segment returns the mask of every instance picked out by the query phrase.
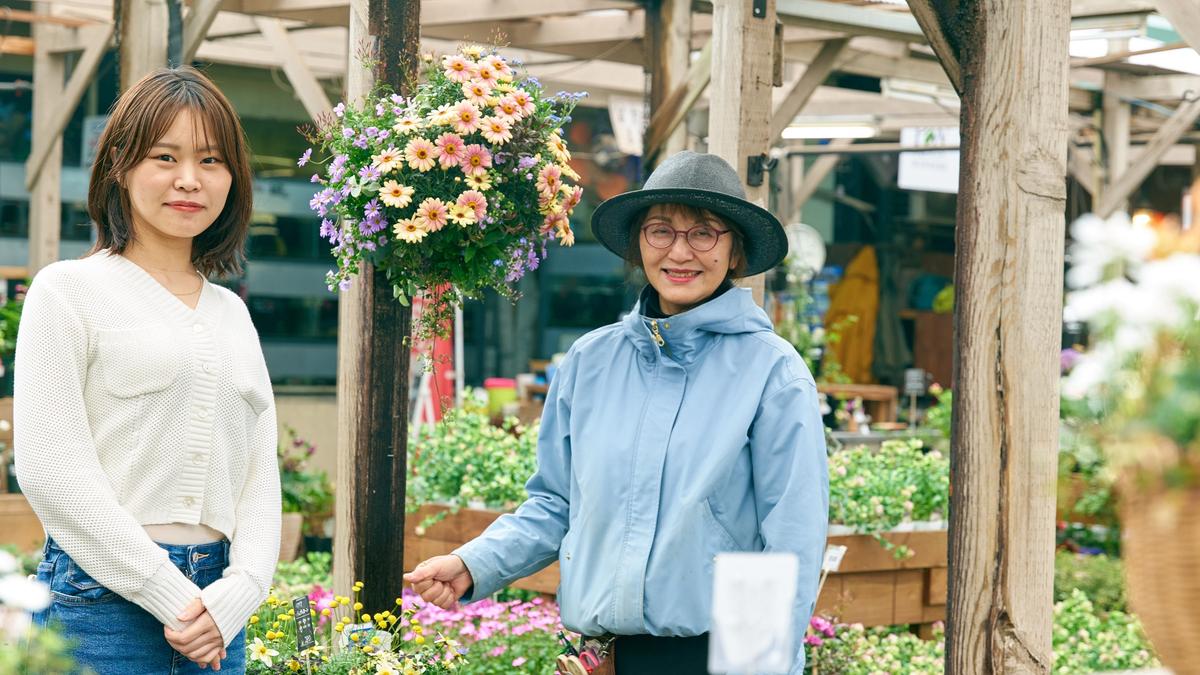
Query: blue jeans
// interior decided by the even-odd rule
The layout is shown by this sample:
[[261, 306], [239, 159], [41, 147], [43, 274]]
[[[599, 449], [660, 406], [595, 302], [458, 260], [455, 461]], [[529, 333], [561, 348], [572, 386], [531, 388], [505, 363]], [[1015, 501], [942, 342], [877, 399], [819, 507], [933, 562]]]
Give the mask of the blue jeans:
[[[98, 583], [80, 567], [52, 539], [47, 541], [42, 562], [38, 566], [37, 578], [50, 586], [52, 604], [34, 617], [38, 625], [53, 624], [75, 645], [74, 655], [79, 666], [88, 667], [98, 675], [177, 675], [198, 673], [213, 674], [212, 669], [203, 669], [173, 649], [165, 639], [162, 624], [151, 614]], [[220, 578], [229, 561], [229, 542], [221, 542], [193, 545], [159, 545], [167, 551], [173, 564], [199, 587], [203, 588]], [[241, 675], [245, 670], [244, 633], [240, 633], [227, 648], [227, 658], [221, 661], [221, 674]]]

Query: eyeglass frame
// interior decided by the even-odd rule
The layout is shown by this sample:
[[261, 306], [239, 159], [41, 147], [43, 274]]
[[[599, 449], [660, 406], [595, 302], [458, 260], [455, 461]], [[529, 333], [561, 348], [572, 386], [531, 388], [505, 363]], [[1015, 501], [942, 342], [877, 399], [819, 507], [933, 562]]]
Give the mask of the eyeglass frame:
[[[651, 223], [642, 225], [640, 229], [643, 237], [648, 245], [658, 250], [668, 250], [672, 248], [681, 234], [684, 238], [685, 242], [692, 250], [702, 253], [710, 251], [716, 247], [720, 240], [720, 236], [731, 233], [732, 229], [720, 229], [708, 224], [697, 225], [686, 230], [678, 230], [664, 223]], [[701, 249], [692, 244], [689, 238], [691, 232], [705, 227], [718, 233], [712, 246], [705, 249]], [[649, 240], [648, 232], [648, 228], [659, 226], [660, 224], [670, 228], [674, 234], [673, 238], [669, 244], [661, 247], [654, 244]]]

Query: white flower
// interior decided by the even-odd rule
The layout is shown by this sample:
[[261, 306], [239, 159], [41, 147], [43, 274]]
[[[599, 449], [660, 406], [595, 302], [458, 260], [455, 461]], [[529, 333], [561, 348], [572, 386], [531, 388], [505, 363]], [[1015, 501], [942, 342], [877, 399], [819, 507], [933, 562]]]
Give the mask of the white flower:
[[1081, 217], [1071, 226], [1071, 234], [1074, 241], [1068, 252], [1070, 265], [1066, 278], [1069, 287], [1074, 288], [1088, 287], [1114, 275], [1114, 267], [1119, 267], [1118, 272], [1127, 270], [1134, 271], [1154, 247], [1156, 239], [1155, 232], [1143, 223], [1132, 223], [1127, 214], [1117, 213], [1105, 221], [1090, 213]]
[[19, 567], [19, 561], [12, 555], [5, 551], [0, 551], [0, 574], [9, 574], [17, 571]]
[[250, 657], [252, 661], [259, 661], [269, 668], [273, 665], [272, 657], [279, 656], [279, 651], [270, 648], [262, 642], [261, 638], [255, 637], [253, 644], [249, 645], [250, 653]]
[[34, 579], [17, 574], [8, 574], [0, 578], [0, 604], [21, 609], [30, 612], [40, 611], [49, 606], [51, 598], [49, 588], [43, 583]]
[[7, 432], [11, 431], [12, 427], [10, 421], [5, 419], [0, 419], [0, 432]]

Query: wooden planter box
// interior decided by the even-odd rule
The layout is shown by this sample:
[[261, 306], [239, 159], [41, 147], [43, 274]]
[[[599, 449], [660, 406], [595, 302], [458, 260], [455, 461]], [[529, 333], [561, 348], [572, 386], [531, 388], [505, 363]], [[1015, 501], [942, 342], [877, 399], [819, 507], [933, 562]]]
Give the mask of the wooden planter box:
[[0, 544], [9, 544], [17, 546], [21, 551], [28, 553], [39, 551], [45, 542], [45, 534], [41, 523], [22, 494], [0, 494]]
[[[916, 555], [900, 562], [868, 535], [839, 535], [828, 538], [830, 543], [848, 547], [839, 571], [828, 576], [817, 605], [817, 612], [836, 616], [846, 623], [861, 623], [867, 626], [930, 623], [945, 619], [947, 555], [947, 531], [892, 533], [885, 536], [898, 545], [908, 545]], [[493, 511], [465, 509], [447, 516], [417, 536], [415, 527], [428, 516], [450, 510], [445, 506], [425, 505], [417, 513], [406, 516], [404, 566], [407, 571], [429, 557], [446, 554], [482, 533], [501, 513]], [[559, 566], [555, 563], [536, 574], [514, 583], [513, 587], [550, 594], [557, 593]]]

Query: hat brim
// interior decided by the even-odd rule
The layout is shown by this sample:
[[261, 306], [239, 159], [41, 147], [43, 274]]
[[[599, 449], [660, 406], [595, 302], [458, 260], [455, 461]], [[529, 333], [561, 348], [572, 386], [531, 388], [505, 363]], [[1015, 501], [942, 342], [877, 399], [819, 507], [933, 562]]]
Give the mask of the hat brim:
[[656, 204], [679, 203], [709, 210], [725, 217], [737, 225], [743, 234], [743, 248], [746, 258], [746, 277], [767, 271], [781, 263], [788, 253], [788, 240], [778, 219], [768, 211], [748, 201], [719, 192], [685, 188], [637, 189], [612, 197], [599, 205], [594, 212], [591, 223], [593, 233], [604, 246], [626, 260], [630, 249], [631, 225], [639, 213]]

